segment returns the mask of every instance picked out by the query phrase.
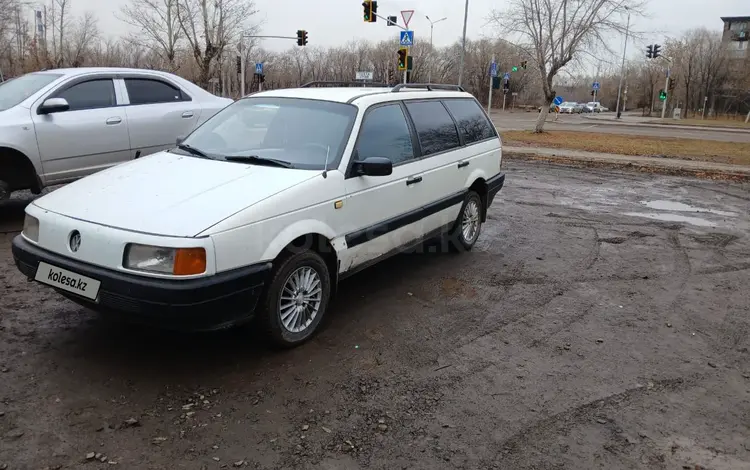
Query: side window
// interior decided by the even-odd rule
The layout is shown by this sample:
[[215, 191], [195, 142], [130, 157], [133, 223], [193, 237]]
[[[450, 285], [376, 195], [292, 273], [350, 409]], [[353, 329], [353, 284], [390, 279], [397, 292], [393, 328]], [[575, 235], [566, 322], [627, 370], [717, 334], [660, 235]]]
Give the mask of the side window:
[[476, 101], [469, 99], [453, 99], [443, 101], [457, 122], [460, 131], [467, 145], [490, 138], [495, 136], [495, 131]]
[[422, 149], [422, 155], [426, 156], [461, 146], [455, 124], [448, 112], [440, 101], [407, 102], [406, 106], [415, 125]]
[[63, 98], [67, 101], [70, 107], [69, 111], [103, 108], [116, 106], [116, 98], [114, 84], [111, 79], [98, 79], [79, 83], [57, 94], [56, 97]]
[[357, 144], [357, 157], [361, 160], [371, 157], [385, 157], [390, 159], [394, 165], [414, 158], [413, 149], [410, 132], [403, 112], [400, 105], [393, 104], [378, 107], [371, 110], [366, 114], [362, 125]]
[[129, 97], [130, 104], [135, 105], [174, 102], [184, 101], [182, 92], [177, 88], [160, 80], [125, 78], [125, 83]]

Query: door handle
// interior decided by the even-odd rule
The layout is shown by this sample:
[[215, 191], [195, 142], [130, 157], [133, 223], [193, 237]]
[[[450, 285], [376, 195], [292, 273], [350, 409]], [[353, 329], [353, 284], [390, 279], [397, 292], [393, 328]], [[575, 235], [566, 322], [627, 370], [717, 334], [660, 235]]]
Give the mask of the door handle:
[[467, 166], [469, 166], [470, 162], [468, 161], [463, 161], [458, 163], [458, 169], [463, 168]]
[[119, 117], [111, 117], [106, 120], [106, 124], [108, 125], [112, 125], [121, 123], [122, 121], [123, 120]]
[[182, 118], [190, 118], [194, 115], [192, 111], [187, 111], [183, 113], [182, 114]]
[[418, 183], [422, 181], [422, 177], [420, 176], [416, 177], [415, 177], [407, 179], [406, 184], [407, 186], [410, 185]]

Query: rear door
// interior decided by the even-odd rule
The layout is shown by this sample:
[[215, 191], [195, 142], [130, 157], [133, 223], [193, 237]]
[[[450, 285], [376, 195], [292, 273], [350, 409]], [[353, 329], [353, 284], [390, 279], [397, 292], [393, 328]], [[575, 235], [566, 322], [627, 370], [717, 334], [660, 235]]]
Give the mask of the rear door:
[[201, 110], [199, 103], [177, 85], [159, 77], [124, 77], [122, 82], [127, 102], [125, 110], [128, 118], [132, 159], [162, 150], [174, 147], [176, 138], [190, 134], [195, 127]]
[[[129, 159], [130, 151], [127, 117], [122, 107], [118, 107], [118, 101], [114, 83], [112, 78], [100, 76], [88, 76], [62, 84], [58, 89], [36, 102], [31, 111], [44, 173], [46, 185], [68, 182], [106, 168]], [[48, 98], [64, 98], [70, 106], [69, 110], [48, 114], [38, 114], [38, 107]]]

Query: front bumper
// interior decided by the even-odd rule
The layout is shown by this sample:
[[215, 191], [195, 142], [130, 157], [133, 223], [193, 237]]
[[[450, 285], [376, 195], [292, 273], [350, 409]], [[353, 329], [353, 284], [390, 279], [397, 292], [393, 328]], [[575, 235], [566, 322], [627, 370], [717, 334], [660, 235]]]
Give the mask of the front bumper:
[[115, 316], [124, 321], [190, 331], [214, 330], [233, 325], [251, 318], [271, 270], [271, 263], [263, 263], [216, 274], [210, 277], [183, 280], [151, 278], [124, 273], [79, 262], [45, 250], [34, 245], [19, 235], [12, 240], [12, 251], [16, 265], [20, 272], [34, 280], [40, 261], [63, 269], [92, 278], [101, 282], [97, 298], [92, 300], [49, 286], [76, 303], [101, 313]]

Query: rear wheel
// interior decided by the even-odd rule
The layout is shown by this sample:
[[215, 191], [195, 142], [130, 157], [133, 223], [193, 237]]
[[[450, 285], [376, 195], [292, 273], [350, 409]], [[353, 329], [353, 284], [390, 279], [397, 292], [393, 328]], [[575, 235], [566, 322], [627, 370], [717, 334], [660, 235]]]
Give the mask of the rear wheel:
[[271, 341], [278, 346], [289, 348], [302, 344], [313, 336], [327, 309], [331, 288], [330, 276], [327, 265], [320, 255], [309, 250], [298, 252], [285, 252], [277, 261], [263, 300], [260, 319], [263, 323]]
[[10, 189], [10, 185], [6, 182], [4, 181], [0, 181], [0, 201], [3, 201], [10, 198], [11, 191]]
[[481, 231], [481, 224], [483, 210], [481, 198], [477, 192], [473, 191], [469, 191], [464, 201], [457, 221], [451, 236], [451, 248], [455, 251], [468, 251], [472, 249], [478, 238]]

